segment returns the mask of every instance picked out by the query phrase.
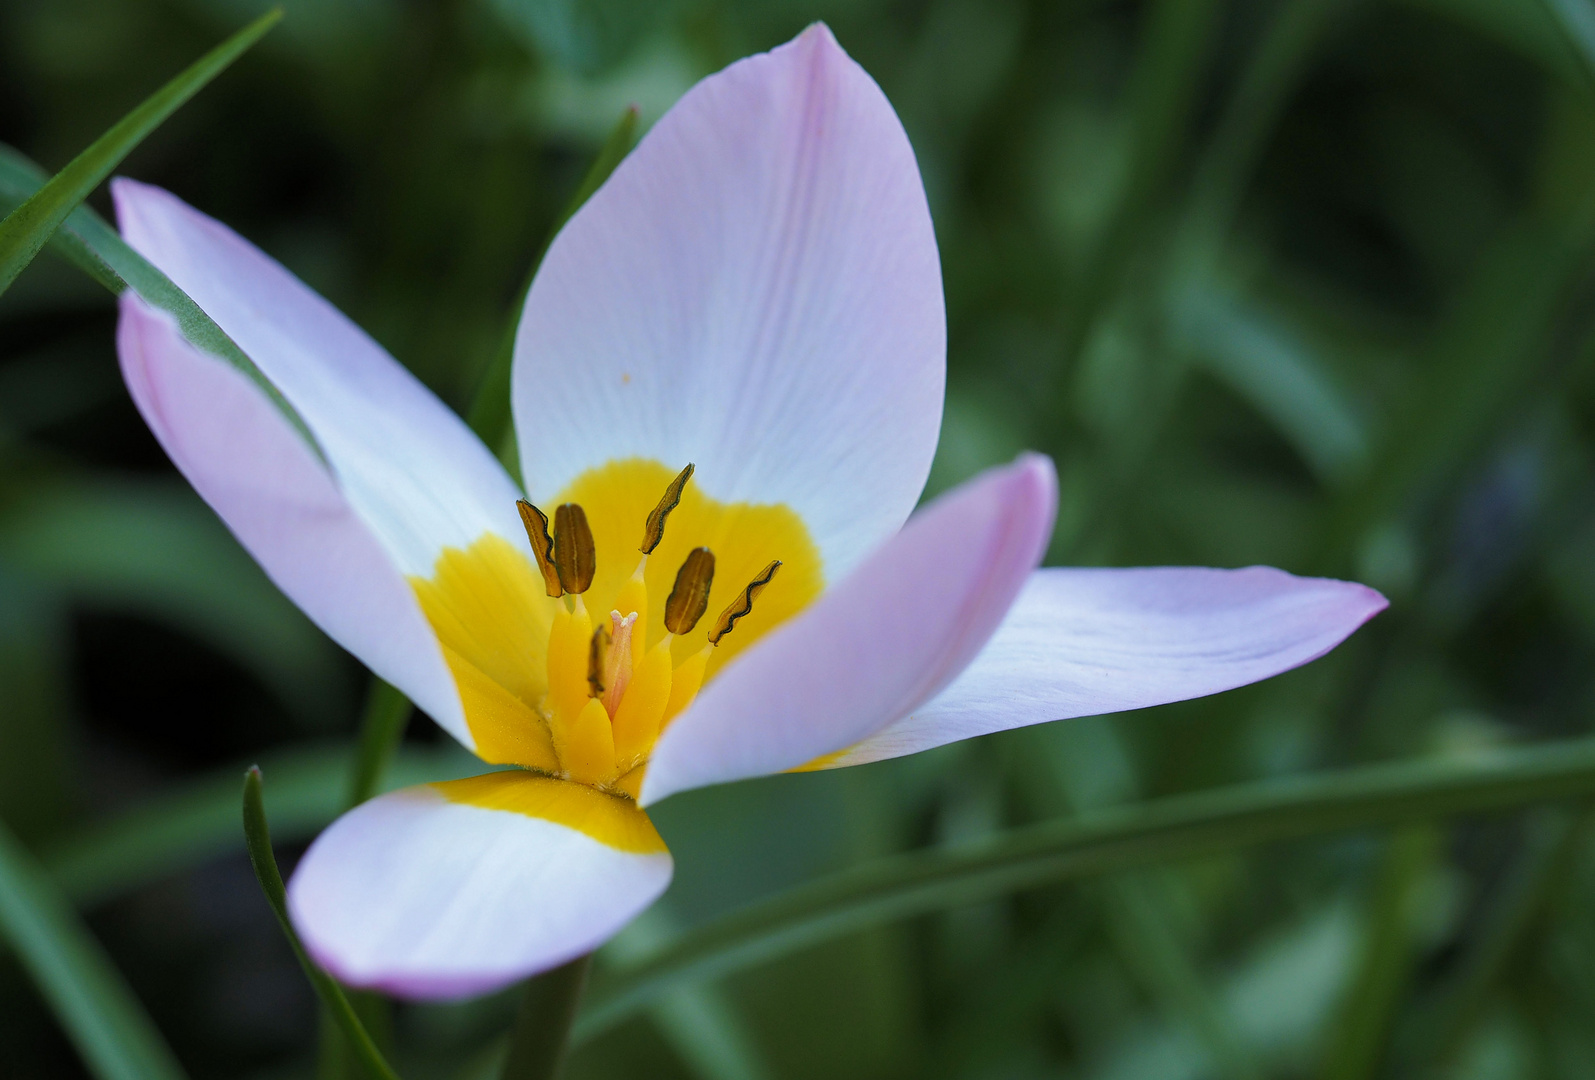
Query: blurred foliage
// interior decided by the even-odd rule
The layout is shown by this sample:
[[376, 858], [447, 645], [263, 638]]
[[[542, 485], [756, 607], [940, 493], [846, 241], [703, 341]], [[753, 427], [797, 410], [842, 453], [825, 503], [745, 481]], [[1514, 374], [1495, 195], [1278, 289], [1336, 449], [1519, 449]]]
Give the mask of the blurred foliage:
[[[932, 491], [1033, 446], [1059, 461], [1063, 502], [1050, 562], [1249, 564], [1356, 577], [1387, 591], [1393, 608], [1339, 651], [1291, 676], [1201, 702], [1011, 733], [863, 769], [777, 778], [673, 798], [656, 815], [679, 866], [670, 894], [599, 957], [616, 966], [709, 919], [827, 872], [924, 844], [978, 845], [1011, 827], [1194, 789], [1396, 757], [1452, 757], [1595, 729], [1595, 11], [1588, 0], [519, 0], [291, 0], [279, 29], [142, 144], [122, 166], [237, 227], [321, 290], [462, 411], [492, 363], [530, 263], [626, 104], [648, 125], [694, 80], [821, 17], [886, 90], [914, 140], [936, 220], [949, 302], [949, 399]], [[580, 1048], [569, 1076], [1107, 1078], [1595, 1077], [1595, 845], [1576, 810], [1528, 814], [1289, 843], [982, 901], [827, 943], [721, 981], [679, 989]], [[172, 471], [118, 384], [108, 294], [50, 255], [28, 267], [0, 304], [0, 816], [74, 901], [191, 1076], [300, 1077], [315, 1071], [315, 1002], [205, 791], [235, 790], [241, 764], [260, 756], [294, 799], [296, 843], [342, 800], [359, 708], [364, 676], [282, 599]], [[252, 0], [0, 0], [0, 140], [57, 169], [167, 78], [265, 6]], [[514, 1002], [398, 1008], [391, 1057], [406, 1078], [488, 1075]], [[0, 957], [0, 1057], [8, 1077], [88, 1075], [15, 958]], [[395, 781], [461, 766], [424, 718], [413, 720]]]

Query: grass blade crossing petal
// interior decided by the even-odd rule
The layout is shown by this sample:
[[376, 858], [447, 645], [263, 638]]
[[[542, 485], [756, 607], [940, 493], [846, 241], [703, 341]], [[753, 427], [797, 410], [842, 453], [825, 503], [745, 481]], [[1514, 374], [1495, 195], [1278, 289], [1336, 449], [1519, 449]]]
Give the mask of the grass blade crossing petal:
[[281, 8], [274, 8], [217, 46], [125, 116], [0, 223], [0, 292], [4, 292], [15, 278], [38, 253], [69, 214], [80, 204], [143, 139], [264, 35], [282, 16]]

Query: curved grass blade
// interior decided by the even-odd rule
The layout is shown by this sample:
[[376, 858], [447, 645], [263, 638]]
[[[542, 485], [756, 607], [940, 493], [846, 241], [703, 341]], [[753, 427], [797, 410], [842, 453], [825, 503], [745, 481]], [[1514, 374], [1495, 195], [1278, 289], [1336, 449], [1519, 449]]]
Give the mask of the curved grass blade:
[[[67, 216], [50, 241], [52, 247], [116, 295], [130, 287], [147, 303], [173, 315], [188, 342], [237, 368], [255, 383], [324, 463], [326, 457], [307, 425], [286, 398], [231, 338], [162, 272], [125, 243], [113, 228], [91, 208], [80, 205]], [[45, 174], [36, 164], [12, 148], [0, 145], [0, 208], [18, 205], [39, 188]]]
[[972, 850], [914, 852], [882, 860], [811, 882], [703, 926], [643, 962], [596, 985], [572, 1035], [578, 1044], [626, 1018], [668, 990], [692, 980], [722, 976], [867, 927], [1061, 881], [1180, 860], [1262, 843], [1399, 822], [1423, 821], [1582, 796], [1595, 791], [1595, 739], [1582, 739], [1493, 754], [1463, 761], [1424, 761], [1371, 766], [1167, 798], [1018, 829], [991, 843]]
[[[238, 770], [230, 768], [177, 786], [117, 817], [87, 827], [45, 850], [42, 861], [51, 878], [77, 907], [89, 907], [237, 849]], [[307, 840], [345, 809], [345, 788], [355, 756], [349, 745], [305, 746], [264, 759], [264, 766], [273, 773], [275, 823], [279, 838], [289, 843]], [[462, 750], [444, 746], [441, 750], [401, 749], [387, 775], [388, 788], [461, 777], [482, 771], [482, 763]]]
[[173, 1054], [115, 968], [40, 867], [4, 825], [0, 823], [0, 932], [10, 943], [92, 1073], [101, 1080], [182, 1080], [184, 1074]]
[[79, 205], [144, 138], [262, 37], [282, 16], [282, 10], [275, 7], [210, 51], [120, 120], [0, 223], [0, 293], [4, 292], [25, 266], [31, 262], [65, 218]]
[[548, 248], [563, 227], [608, 178], [631, 150], [636, 134], [639, 111], [633, 105], [625, 111], [611, 132], [532, 263], [495, 354], [467, 413], [467, 423], [501, 459], [509, 470], [519, 479], [519, 463], [514, 452], [510, 400], [513, 353], [516, 332], [529, 290]]
[[382, 1080], [399, 1080], [373, 1041], [338, 983], [318, 967], [306, 953], [288, 917], [284, 885], [275, 861], [263, 802], [261, 772], [257, 765], [246, 771], [243, 790], [243, 824], [250, 859], [263, 892], [304, 971], [345, 1038], [354, 1055], [370, 1076]]

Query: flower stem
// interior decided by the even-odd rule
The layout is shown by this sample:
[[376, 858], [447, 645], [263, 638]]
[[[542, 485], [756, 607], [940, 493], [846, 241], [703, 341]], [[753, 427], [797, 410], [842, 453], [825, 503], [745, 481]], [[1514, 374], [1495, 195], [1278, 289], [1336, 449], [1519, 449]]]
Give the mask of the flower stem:
[[500, 1080], [553, 1080], [564, 1057], [577, 1007], [586, 983], [592, 954], [586, 954], [533, 978], [525, 984], [509, 1051]]
[[403, 693], [379, 678], [373, 676], [363, 715], [359, 747], [354, 769], [351, 775], [347, 804], [350, 809], [373, 797], [381, 788], [382, 778], [393, 758], [403, 734], [412, 709], [410, 701]]

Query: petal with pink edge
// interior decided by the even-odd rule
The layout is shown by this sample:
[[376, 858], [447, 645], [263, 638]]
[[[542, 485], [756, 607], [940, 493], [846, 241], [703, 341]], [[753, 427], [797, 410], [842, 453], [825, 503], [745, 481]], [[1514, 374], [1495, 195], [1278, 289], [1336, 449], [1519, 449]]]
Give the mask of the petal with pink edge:
[[975, 736], [1048, 721], [1135, 709], [1213, 694], [1274, 676], [1324, 655], [1387, 605], [1384, 596], [1362, 585], [1335, 580], [1297, 577], [1267, 566], [1235, 570], [1165, 567], [1128, 569], [1042, 569], [1030, 578], [1003, 624], [973, 663], [936, 698], [828, 762], [828, 767], [858, 764], [912, 753]]
[[[499, 463], [456, 415], [354, 323], [271, 258], [227, 228], [160, 189], [119, 178], [112, 186], [120, 228], [126, 241], [188, 294], [243, 350], [300, 414], [324, 451], [346, 501], [369, 527], [402, 574], [430, 576], [443, 546], [466, 547], [490, 530], [519, 545], [525, 542], [514, 508], [517, 490]], [[251, 468], [249, 461], [237, 460], [236, 469]]]
[[729, 664], [657, 742], [639, 800], [646, 805], [684, 789], [792, 769], [861, 741], [935, 696], [981, 651], [1045, 550], [1056, 510], [1056, 479], [1050, 459], [1027, 454], [1012, 465], [987, 472], [927, 505], [895, 536], [807, 610], [775, 630]]
[[[565, 781], [518, 772], [401, 790], [367, 802], [339, 819], [315, 841], [297, 867], [287, 890], [293, 923], [316, 961], [344, 983], [414, 999], [453, 999], [485, 993], [592, 951], [652, 903], [670, 882], [673, 862], [643, 813], [629, 803]], [[613, 808], [596, 807], [597, 820], [581, 816], [595, 808], [566, 805], [605, 799]], [[553, 807], [555, 820], [540, 815]], [[634, 816], [618, 822], [613, 813]]]
[[513, 402], [526, 482], [533, 501], [551, 498], [584, 471], [618, 458], [643, 457], [677, 468], [695, 462], [694, 484], [723, 502], [784, 503], [799, 512], [820, 549], [828, 580], [836, 580], [902, 525], [922, 491], [939, 432], [945, 377], [945, 320], [937, 246], [914, 154], [893, 109], [874, 82], [818, 23], [786, 46], [738, 62], [699, 83], [666, 114], [554, 241], [530, 291], [516, 340]]
[[117, 344], [124, 378], [136, 405], [172, 461], [274, 581], [328, 635], [401, 690], [467, 746], [472, 746], [458, 695], [435, 636], [392, 558], [303, 439], [252, 380], [225, 362], [202, 353], [185, 340], [171, 316], [148, 308], [130, 291], [123, 294]]

